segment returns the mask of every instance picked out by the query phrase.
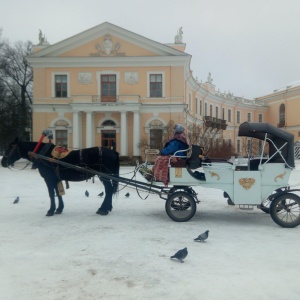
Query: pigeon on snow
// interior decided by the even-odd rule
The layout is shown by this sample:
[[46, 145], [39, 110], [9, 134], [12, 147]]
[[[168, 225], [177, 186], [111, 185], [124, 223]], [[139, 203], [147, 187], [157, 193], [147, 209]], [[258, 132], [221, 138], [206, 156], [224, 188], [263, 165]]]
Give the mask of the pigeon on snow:
[[129, 192], [124, 195], [127, 197], [129, 197], [130, 196]]
[[178, 251], [172, 256], [171, 255], [171, 259], [175, 258], [182, 262], [182, 263], [185, 261], [183, 261], [186, 257], [188, 254], [187, 248], [186, 247]]
[[97, 195], [101, 197], [104, 195], [104, 192], [102, 192]]
[[195, 237], [194, 241], [204, 241], [208, 238], [209, 232], [209, 230], [206, 230], [205, 232], [201, 234], [196, 238]]
[[13, 204], [15, 204], [19, 202], [19, 197], [18, 197], [14, 200]]
[[86, 195], [84, 196], [89, 197], [89, 193], [86, 189], [85, 194]]

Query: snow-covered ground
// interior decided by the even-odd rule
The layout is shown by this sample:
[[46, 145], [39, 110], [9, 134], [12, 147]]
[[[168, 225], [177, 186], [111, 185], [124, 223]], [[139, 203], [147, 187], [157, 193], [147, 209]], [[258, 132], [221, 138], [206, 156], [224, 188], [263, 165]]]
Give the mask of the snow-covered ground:
[[[151, 195], [145, 200], [140, 199], [135, 190], [127, 187], [120, 191], [119, 196], [113, 199], [113, 211], [107, 217], [95, 214], [103, 199], [97, 196], [104, 189], [100, 181], [72, 183], [64, 196], [65, 206], [64, 214], [51, 217], [44, 216], [49, 208], [49, 200], [45, 183], [36, 170], [11, 171], [0, 167], [0, 229], [0, 300], [46, 300], [125, 299], [231, 299], [266, 299], [295, 300], [300, 298], [300, 280], [299, 276], [300, 260], [300, 227], [289, 229], [282, 228], [275, 224], [269, 215], [257, 209], [250, 211], [243, 211], [234, 206], [228, 206], [220, 191], [198, 187], [195, 189], [201, 202], [195, 215], [189, 222], [177, 223], [171, 220], [167, 215], [164, 208], [165, 202], [156, 195]], [[183, 264], [169, 257], [186, 246], [189, 253]], [[205, 243], [194, 242], [194, 238], [207, 229], [211, 230], [210, 235]], [[300, 162], [291, 176], [291, 184], [300, 183]], [[133, 169], [129, 167], [122, 167], [120, 173], [129, 175]], [[21, 198], [18, 204], [12, 204], [17, 195]], [[89, 191], [90, 197], [84, 196], [85, 190]], [[129, 190], [131, 197], [124, 197]]]

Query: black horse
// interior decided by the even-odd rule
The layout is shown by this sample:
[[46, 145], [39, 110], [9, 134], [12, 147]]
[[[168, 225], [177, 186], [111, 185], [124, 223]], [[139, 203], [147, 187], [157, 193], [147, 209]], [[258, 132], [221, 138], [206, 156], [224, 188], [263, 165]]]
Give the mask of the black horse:
[[[38, 169], [40, 174], [44, 179], [48, 188], [51, 204], [46, 216], [52, 216], [55, 214], [61, 214], [64, 208], [64, 204], [61, 195], [59, 195], [58, 184], [61, 180], [69, 181], [84, 181], [94, 176], [74, 169], [65, 167], [47, 160], [41, 159], [35, 159], [33, 165]], [[67, 163], [96, 171], [116, 177], [118, 177], [120, 165], [118, 152], [109, 149], [104, 147], [94, 147], [84, 149], [71, 151], [69, 154], [60, 160]], [[2, 159], [1, 164], [4, 167], [9, 167], [14, 164], [14, 162], [22, 158], [32, 161], [32, 157], [28, 153], [33, 151], [38, 143], [36, 142], [26, 142], [16, 138], [9, 146]], [[118, 191], [118, 181], [110, 180], [106, 178], [102, 178], [98, 176], [105, 188], [105, 198], [100, 208], [98, 209], [97, 214], [106, 215], [112, 210], [112, 196]], [[51, 153], [55, 146], [51, 143], [42, 143], [37, 153], [48, 157], [52, 157]], [[55, 202], [55, 191], [58, 196], [59, 204], [57, 208]]]

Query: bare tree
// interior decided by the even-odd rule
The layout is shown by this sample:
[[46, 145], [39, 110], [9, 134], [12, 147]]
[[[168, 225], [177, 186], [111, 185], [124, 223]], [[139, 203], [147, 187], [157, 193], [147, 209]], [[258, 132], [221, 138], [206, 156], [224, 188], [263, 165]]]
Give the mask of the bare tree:
[[26, 128], [31, 126], [31, 115], [32, 93], [32, 86], [33, 74], [32, 69], [28, 63], [27, 57], [31, 52], [32, 46], [32, 42], [18, 42], [12, 47], [8, 41], [1, 38], [1, 31], [0, 33], [0, 81], [1, 95], [0, 114], [7, 120], [2, 120], [0, 131], [3, 134], [0, 136], [2, 144], [8, 142], [3, 133], [6, 131], [12, 134], [16, 132], [20, 137], [28, 139], [28, 133], [26, 132]]

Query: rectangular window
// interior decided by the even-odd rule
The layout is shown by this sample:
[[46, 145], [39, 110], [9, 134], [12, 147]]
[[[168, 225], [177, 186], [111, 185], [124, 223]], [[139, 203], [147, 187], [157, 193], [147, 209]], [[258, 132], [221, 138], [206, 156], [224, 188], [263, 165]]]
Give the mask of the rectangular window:
[[237, 111], [236, 120], [237, 123], [240, 124], [240, 111]]
[[112, 75], [108, 74], [110, 75], [101, 75], [101, 97], [102, 101], [111, 102], [115, 102], [116, 100], [116, 75]]
[[199, 111], [198, 105], [199, 107], [198, 102], [198, 98], [195, 98], [196, 111], [197, 115], [199, 113], [198, 109]]
[[162, 97], [162, 87], [163, 89], [162, 82], [162, 74], [150, 74], [150, 97]]
[[216, 113], [215, 117], [218, 119], [219, 117], [219, 107], [216, 107], [215, 111]]
[[205, 113], [204, 113], [206, 117], [207, 115], [207, 103], [205, 103]]
[[67, 75], [55, 75], [55, 97], [59, 98], [64, 97], [68, 97], [68, 92], [67, 94], [68, 88], [68, 80]]
[[214, 106], [210, 105], [210, 115], [212, 118], [213, 114], [213, 107]]
[[251, 113], [247, 113], [247, 121], [250, 122], [251, 122]]
[[116, 150], [116, 131], [114, 130], [103, 130], [102, 133], [101, 139], [101, 143], [102, 147], [105, 147], [114, 150]]
[[222, 108], [222, 119], [225, 120], [225, 108]]
[[203, 113], [202, 108], [202, 100], [200, 100], [200, 115], [202, 116]]
[[162, 149], [162, 143], [163, 131], [160, 129], [150, 129], [150, 149]]
[[192, 105], [192, 98], [190, 93], [189, 96], [189, 109], [192, 110], [193, 110]]
[[55, 141], [56, 145], [67, 148], [68, 146], [68, 131], [66, 130], [55, 130]]
[[260, 114], [259, 113], [258, 117], [259, 120], [257, 121], [261, 123], [263, 120], [263, 116], [264, 115]]
[[231, 122], [231, 109], [228, 109], [228, 122]]
[[240, 144], [240, 140], [237, 140], [237, 152], [240, 153], [241, 151]]

